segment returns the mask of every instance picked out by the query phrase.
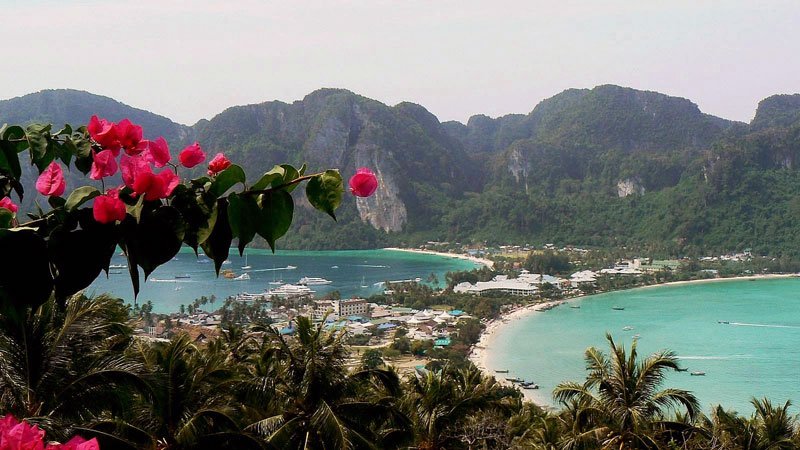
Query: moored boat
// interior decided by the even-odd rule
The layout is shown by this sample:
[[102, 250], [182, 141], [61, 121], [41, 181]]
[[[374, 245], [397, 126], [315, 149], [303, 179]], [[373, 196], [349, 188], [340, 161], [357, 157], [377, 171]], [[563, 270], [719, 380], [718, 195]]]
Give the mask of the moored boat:
[[298, 282], [299, 285], [322, 285], [331, 284], [332, 281], [319, 277], [302, 277]]

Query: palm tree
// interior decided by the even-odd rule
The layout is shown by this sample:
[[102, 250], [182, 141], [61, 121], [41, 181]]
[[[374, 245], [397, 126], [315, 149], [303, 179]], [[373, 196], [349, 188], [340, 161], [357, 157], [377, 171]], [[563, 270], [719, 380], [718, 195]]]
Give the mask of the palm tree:
[[690, 418], [696, 417], [699, 410], [697, 398], [688, 391], [670, 388], [659, 390], [667, 370], [677, 370], [679, 366], [675, 353], [668, 351], [662, 351], [639, 361], [635, 340], [627, 354], [624, 347], [618, 347], [611, 336], [606, 334], [611, 349], [610, 358], [594, 347], [587, 349], [585, 356], [588, 373], [585, 383], [566, 382], [557, 386], [553, 394], [555, 399], [565, 405], [571, 405], [586, 421], [586, 430], [574, 436], [580, 440], [594, 437], [605, 448], [647, 449], [659, 448], [655, 428], [669, 427], [669, 423], [664, 419], [668, 410], [685, 410]]
[[493, 409], [509, 411], [516, 406], [516, 398], [512, 396], [492, 377], [486, 377], [473, 364], [466, 368], [457, 370], [447, 365], [439, 371], [430, 370], [410, 379], [405, 405], [409, 416], [413, 418], [415, 431], [419, 449], [439, 449], [445, 444], [448, 438], [446, 434], [454, 429], [469, 415]]
[[734, 412], [727, 411], [719, 406], [714, 410], [711, 420], [705, 421], [704, 428], [711, 439], [711, 448], [751, 450], [788, 450], [798, 448], [797, 419], [789, 414], [788, 410], [792, 403], [788, 401], [781, 406], [775, 406], [767, 399], [758, 399], [752, 398], [751, 403], [756, 410], [750, 418], [740, 416]]
[[128, 423], [116, 428], [114, 432], [128, 437], [147, 435], [156, 442], [159, 449], [230, 448], [234, 449], [262, 448], [259, 441], [241, 430], [233, 415], [235, 408], [230, 387], [236, 380], [235, 367], [228, 363], [229, 355], [218, 346], [211, 345], [203, 351], [195, 346], [187, 334], [181, 334], [167, 343], [138, 342], [136, 358], [142, 359], [152, 374], [152, 399], [142, 399], [137, 408], [132, 408], [128, 413]]
[[74, 295], [66, 301], [63, 309], [52, 298], [34, 310], [30, 310], [19, 320], [0, 315], [0, 410], [39, 424], [47, 431], [48, 437], [63, 438], [70, 435], [77, 425], [90, 423], [100, 417], [114, 414], [125, 409], [134, 392], [148, 390], [140, 375], [144, 372], [142, 365], [125, 357], [122, 352], [130, 342], [131, 330], [127, 325], [127, 310], [121, 301], [104, 296], [91, 299], [81, 295]]
[[344, 342], [344, 332], [325, 332], [324, 323], [314, 326], [306, 316], [295, 319], [295, 335], [290, 340], [273, 328], [269, 334], [273, 345], [265, 345], [257, 366], [259, 375], [274, 374], [273, 383], [255, 376], [254, 387], [262, 386], [261, 391], [269, 389], [275, 392], [273, 400], [282, 403], [282, 410], [273, 408], [274, 414], [254, 423], [250, 428], [263, 435], [272, 446], [284, 449], [328, 449], [391, 448], [402, 441], [403, 418], [395, 406], [400, 396], [400, 386], [397, 374], [389, 370], [371, 369], [348, 373], [344, 363], [347, 352]]

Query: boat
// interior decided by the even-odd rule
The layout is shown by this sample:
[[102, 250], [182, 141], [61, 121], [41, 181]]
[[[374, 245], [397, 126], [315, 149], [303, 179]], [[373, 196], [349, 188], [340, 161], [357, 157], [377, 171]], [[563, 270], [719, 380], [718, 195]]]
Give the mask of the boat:
[[252, 279], [248, 273], [244, 273], [232, 279], [235, 281], [239, 281], [248, 280]]
[[177, 279], [186, 279], [191, 278], [191, 275], [187, 274], [184, 274], [180, 275], [175, 275], [174, 278]]
[[289, 265], [287, 265], [286, 270], [292, 270], [297, 269], [297, 266]]
[[677, 368], [676, 371], [681, 372], [687, 372], [688, 370], [688, 368]]
[[534, 383], [535, 384], [525, 385], [524, 384], [523, 389], [534, 390], [539, 389], [539, 385]]
[[339, 267], [338, 265], [335, 265], [331, 266], [331, 269], [338, 269]]
[[731, 322], [727, 321], [719, 320], [718, 323], [721, 324], [728, 324]]
[[240, 267], [243, 270], [247, 270], [252, 269], [252, 266], [248, 264], [248, 256], [245, 252], [245, 265]]
[[506, 369], [504, 370], [495, 370], [495, 373], [507, 373], [510, 371]]
[[366, 288], [370, 287], [366, 284], [365, 280], [365, 277], [363, 276], [362, 275], [362, 279], [360, 287], [362, 288]]
[[227, 259], [223, 261], [222, 265], [229, 265], [233, 263], [229, 260]]
[[514, 377], [508, 378], [507, 376], [506, 381], [508, 381], [514, 383], [519, 383], [524, 381], [525, 380], [518, 378]]
[[633, 338], [635, 340], [641, 339], [639, 338], [641, 337], [640, 334], [636, 333], [638, 334], [633, 335], [632, 339]]
[[570, 308], [576, 309], [580, 309], [582, 307], [579, 305], [570, 305]]
[[237, 294], [234, 298], [234, 300], [242, 302], [248, 302], [258, 300], [269, 300], [270, 296], [267, 292], [259, 293], [255, 293], [257, 294], [244, 292], [243, 293]]
[[236, 277], [237, 275], [230, 269], [226, 269], [221, 272], [221, 273], [224, 278], [228, 279], [232, 279]]
[[695, 376], [705, 376], [706, 374], [705, 372], [701, 371], [694, 371], [690, 373], [690, 375]]
[[623, 310], [626, 308], [618, 306], [613, 306], [612, 309], [615, 310]]
[[634, 327], [630, 326], [625, 326], [624, 328], [623, 326], [623, 331], [630, 331], [634, 329]]
[[323, 285], [330, 284], [333, 282], [324, 278], [316, 277], [302, 277], [298, 282], [299, 285]]
[[120, 270], [111, 270], [110, 269], [109, 274], [121, 274], [124, 272]]
[[123, 264], [113, 264], [109, 266], [109, 269], [127, 269], [128, 267], [127, 265]]
[[267, 297], [276, 296], [282, 298], [303, 297], [312, 295], [314, 291], [304, 285], [284, 284], [277, 288], [271, 289], [266, 292]]

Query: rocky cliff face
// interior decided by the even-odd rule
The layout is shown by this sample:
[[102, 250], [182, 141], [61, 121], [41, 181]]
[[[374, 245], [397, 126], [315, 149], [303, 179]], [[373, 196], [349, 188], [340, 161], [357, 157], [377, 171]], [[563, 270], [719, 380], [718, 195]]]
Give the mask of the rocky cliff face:
[[360, 219], [378, 229], [397, 232], [402, 230], [415, 206], [417, 183], [445, 184], [451, 192], [461, 192], [470, 180], [465, 174], [467, 160], [459, 142], [444, 132], [436, 117], [419, 105], [405, 103], [391, 107], [344, 90], [322, 89], [293, 104], [274, 102], [229, 109], [201, 126], [197, 136], [210, 152], [228, 150], [236, 160], [246, 161], [246, 170], [254, 176], [279, 162], [308, 163], [310, 171], [331, 167], [339, 167], [345, 178], [359, 167], [370, 167], [379, 177], [382, 187], [374, 197], [356, 202]]

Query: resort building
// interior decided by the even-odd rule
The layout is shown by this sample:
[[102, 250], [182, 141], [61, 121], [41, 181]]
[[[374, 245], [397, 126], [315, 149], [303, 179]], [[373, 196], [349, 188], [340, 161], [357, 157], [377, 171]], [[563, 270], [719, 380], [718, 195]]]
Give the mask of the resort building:
[[334, 313], [338, 315], [338, 317], [357, 316], [366, 316], [369, 310], [369, 307], [367, 301], [363, 299], [350, 299], [346, 300], [339, 300], [333, 302]]
[[479, 295], [491, 292], [498, 292], [518, 296], [531, 296], [535, 295], [543, 284], [547, 283], [558, 289], [561, 289], [570, 286], [570, 281], [552, 276], [543, 274], [533, 274], [523, 269], [518, 278], [509, 278], [505, 275], [498, 275], [490, 281], [484, 282], [478, 282], [474, 285], [467, 282], [461, 283], [454, 287], [454, 292], [461, 293], [469, 293]]

